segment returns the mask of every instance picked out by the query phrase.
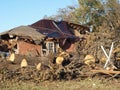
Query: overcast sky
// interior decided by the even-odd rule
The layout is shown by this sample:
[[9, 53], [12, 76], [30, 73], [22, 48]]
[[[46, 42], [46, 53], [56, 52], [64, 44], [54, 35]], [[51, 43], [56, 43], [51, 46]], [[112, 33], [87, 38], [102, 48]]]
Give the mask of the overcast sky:
[[0, 32], [1, 32], [12, 29], [12, 28], [23, 25], [29, 25], [41, 19], [46, 15], [49, 16], [57, 14], [58, 9], [60, 8], [64, 8], [70, 5], [75, 5], [77, 4], [77, 0], [0, 0]]

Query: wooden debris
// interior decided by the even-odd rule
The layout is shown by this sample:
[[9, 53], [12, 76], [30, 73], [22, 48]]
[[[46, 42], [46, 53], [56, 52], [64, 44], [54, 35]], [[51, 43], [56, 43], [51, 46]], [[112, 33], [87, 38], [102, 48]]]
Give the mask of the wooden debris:
[[62, 52], [58, 55], [61, 56], [65, 58], [65, 57], [69, 57], [70, 56], [68, 52], [62, 51], [64, 52]]
[[116, 53], [120, 52], [120, 48], [117, 48], [113, 50], [113, 53]]
[[62, 56], [58, 56], [56, 59], [56, 64], [61, 65], [59, 64], [63, 64], [61, 63], [65, 60], [64, 59]]
[[70, 57], [69, 53], [64, 51], [62, 52], [60, 52], [60, 53], [56, 59], [56, 64], [61, 65], [59, 64], [63, 64], [62, 63], [65, 59]]
[[95, 59], [93, 55], [86, 55], [85, 60], [84, 58], [84, 63], [89, 66], [94, 63], [95, 63]]
[[79, 33], [79, 31], [78, 30], [74, 30], [75, 37], [76, 36], [80, 37], [81, 36], [82, 38], [83, 35]]
[[114, 69], [110, 67], [106, 67], [106, 70], [112, 70]]
[[8, 61], [14, 62], [15, 60], [15, 54], [13, 53], [11, 53], [8, 59]]
[[37, 70], [41, 70], [41, 65], [43, 64], [39, 63], [38, 64], [36, 67]]
[[117, 58], [115, 59], [120, 61], [120, 58]]
[[101, 73], [110, 75], [119, 74], [120, 74], [120, 71], [107, 70], [90, 70], [94, 73]]
[[28, 65], [27, 60], [25, 59], [23, 59], [21, 63], [21, 69], [23, 67], [27, 67]]
[[105, 56], [102, 56], [100, 60], [100, 63], [106, 64], [105, 63], [107, 59]]

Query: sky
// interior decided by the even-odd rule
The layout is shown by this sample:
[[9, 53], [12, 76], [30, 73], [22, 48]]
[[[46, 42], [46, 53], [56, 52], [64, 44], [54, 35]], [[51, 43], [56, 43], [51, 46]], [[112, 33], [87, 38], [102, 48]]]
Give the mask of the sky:
[[16, 27], [23, 25], [29, 25], [41, 19], [44, 19], [42, 18], [46, 15], [49, 16], [56, 15], [58, 10], [60, 9], [58, 8], [64, 8], [70, 5], [77, 5], [77, 0], [0, 0], [0, 32], [5, 32], [3, 31], [9, 30]]

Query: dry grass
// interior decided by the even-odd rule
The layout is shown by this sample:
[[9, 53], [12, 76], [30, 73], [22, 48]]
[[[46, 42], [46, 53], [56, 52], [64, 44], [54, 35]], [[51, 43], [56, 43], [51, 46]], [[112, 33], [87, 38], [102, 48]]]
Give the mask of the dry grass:
[[85, 79], [87, 80], [73, 81], [58, 81], [50, 82], [48, 81], [42, 82], [38, 84], [37, 84], [30, 82], [21, 82], [17, 83], [7, 82], [1, 83], [0, 88], [0, 90], [119, 90], [120, 86], [120, 83], [119, 82], [114, 80], [110, 81], [103, 80], [93, 79]]

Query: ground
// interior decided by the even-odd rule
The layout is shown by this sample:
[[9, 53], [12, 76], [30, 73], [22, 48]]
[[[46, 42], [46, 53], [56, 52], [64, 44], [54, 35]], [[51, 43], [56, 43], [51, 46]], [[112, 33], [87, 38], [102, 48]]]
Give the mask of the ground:
[[107, 80], [91, 79], [87, 78], [89, 79], [81, 80], [77, 80], [79, 81], [74, 80], [70, 81], [47, 81], [41, 82], [38, 84], [36, 84], [32, 82], [21, 82], [17, 83], [9, 82], [4, 82], [0, 83], [1, 84], [0, 86], [0, 90], [89, 90], [87, 89], [92, 90], [119, 90], [120, 86], [120, 82], [115, 80], [107, 81]]

